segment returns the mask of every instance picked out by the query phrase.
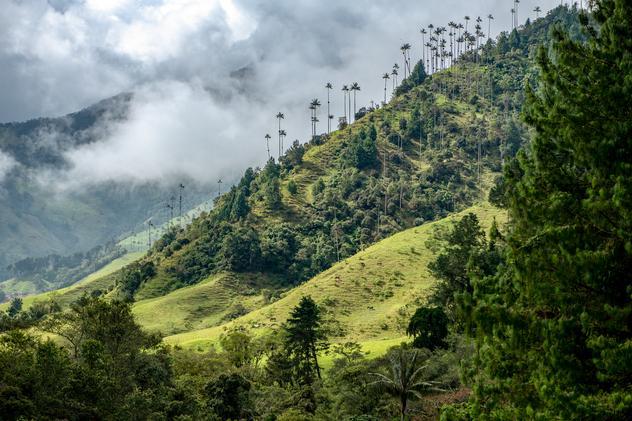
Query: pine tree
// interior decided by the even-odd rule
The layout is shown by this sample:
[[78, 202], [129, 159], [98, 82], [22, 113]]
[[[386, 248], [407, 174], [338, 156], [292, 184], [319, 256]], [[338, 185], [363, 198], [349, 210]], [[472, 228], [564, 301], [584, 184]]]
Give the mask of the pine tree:
[[540, 85], [538, 90], [527, 88], [525, 120], [536, 132], [528, 150], [519, 154], [519, 165], [506, 172], [506, 192], [511, 224], [507, 238], [506, 265], [495, 278], [484, 278], [474, 283], [473, 305], [470, 309], [472, 329], [476, 329], [478, 371], [475, 375], [474, 400], [469, 416], [502, 419], [632, 419], [632, 162], [632, 4], [625, 0], [595, 1], [594, 28], [585, 15], [581, 19], [588, 41], [575, 41], [558, 27], [550, 49], [539, 48]]
[[322, 318], [320, 310], [318, 306], [310, 296], [303, 296], [296, 307], [292, 311], [285, 325], [286, 337], [285, 348], [293, 363], [295, 374], [300, 384], [304, 384], [308, 385], [314, 382], [314, 373], [320, 380], [321, 376], [321, 372], [317, 357], [318, 351], [327, 348], [326, 336], [322, 327]]
[[240, 220], [249, 214], [250, 208], [247, 202], [247, 192], [245, 188], [241, 188], [237, 190], [233, 203], [230, 216], [232, 221], [236, 221]]

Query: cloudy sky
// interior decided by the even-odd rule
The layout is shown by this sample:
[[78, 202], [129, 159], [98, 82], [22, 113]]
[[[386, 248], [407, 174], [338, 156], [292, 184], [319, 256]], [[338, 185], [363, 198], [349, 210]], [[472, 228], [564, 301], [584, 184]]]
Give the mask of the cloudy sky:
[[[107, 128], [100, 143], [67, 152], [73, 168], [61, 177], [95, 182], [121, 178], [145, 181], [181, 173], [203, 180], [233, 176], [249, 165], [261, 165], [266, 159], [264, 135], [277, 133], [275, 113], [284, 112], [289, 144], [293, 139], [306, 140], [310, 132], [308, 101], [315, 97], [326, 103], [325, 82], [333, 82], [332, 115], [342, 115], [341, 85], [356, 81], [363, 87], [357, 98], [360, 106], [382, 97], [383, 82], [380, 76], [400, 60], [399, 47], [404, 41], [413, 44], [413, 59], [421, 56], [419, 28], [430, 23], [446, 26], [447, 21], [493, 14], [492, 33], [510, 28], [512, 0], [372, 0], [2, 0], [0, 19], [0, 122], [18, 121], [36, 117], [64, 115], [121, 92], [136, 92], [129, 121]], [[520, 21], [534, 16], [533, 9], [537, 4], [545, 11], [560, 3], [556, 0], [521, 0], [519, 7]], [[9, 158], [0, 155], [0, 167], [13, 165]]]

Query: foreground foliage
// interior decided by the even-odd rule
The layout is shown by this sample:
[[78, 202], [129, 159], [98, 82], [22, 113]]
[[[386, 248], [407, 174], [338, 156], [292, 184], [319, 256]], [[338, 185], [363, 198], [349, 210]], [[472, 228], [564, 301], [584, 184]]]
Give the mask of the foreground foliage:
[[585, 16], [581, 19], [588, 42], [573, 41], [561, 28], [555, 31], [555, 42], [550, 50], [542, 48], [539, 53], [540, 85], [538, 90], [528, 89], [525, 119], [536, 130], [532, 144], [506, 172], [505, 192], [511, 221], [504, 260], [496, 276], [480, 277], [473, 285], [473, 295], [462, 300], [463, 309], [469, 313], [469, 330], [477, 340], [476, 370], [470, 373], [475, 383], [473, 404], [465, 411], [470, 417], [529, 419], [630, 419], [632, 415], [632, 206], [632, 114], [632, 4], [623, 0], [595, 1], [594, 23]]

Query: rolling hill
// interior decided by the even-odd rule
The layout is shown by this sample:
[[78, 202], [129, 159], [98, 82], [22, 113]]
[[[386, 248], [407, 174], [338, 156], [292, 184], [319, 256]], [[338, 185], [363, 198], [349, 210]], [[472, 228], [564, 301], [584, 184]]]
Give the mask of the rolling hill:
[[[488, 230], [494, 218], [501, 224], [507, 219], [504, 212], [486, 203], [477, 205], [438, 221], [411, 228], [381, 241], [340, 262], [307, 282], [287, 292], [278, 300], [226, 323], [207, 328], [165, 337], [167, 343], [201, 350], [217, 344], [220, 335], [227, 330], [236, 327], [244, 327], [256, 334], [262, 334], [279, 328], [302, 297], [309, 294], [325, 311], [335, 333], [334, 342], [355, 341], [365, 345], [366, 350], [375, 350], [401, 340], [408, 320], [418, 305], [423, 302], [434, 282], [426, 266], [433, 258], [431, 246], [434, 231], [471, 212], [477, 215], [483, 228]], [[206, 282], [180, 290], [157, 299], [139, 301], [134, 306], [134, 312], [144, 326], [166, 332], [174, 325], [185, 326], [194, 313], [191, 309], [200, 305], [195, 299], [201, 299], [209, 310], [216, 297], [197, 294]], [[213, 323], [217, 321], [198, 313], [196, 323]]]

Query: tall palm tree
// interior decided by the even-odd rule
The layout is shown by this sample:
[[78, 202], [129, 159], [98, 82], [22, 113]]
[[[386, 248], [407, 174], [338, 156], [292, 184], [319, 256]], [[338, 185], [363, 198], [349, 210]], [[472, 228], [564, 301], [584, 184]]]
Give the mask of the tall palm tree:
[[494, 18], [492, 14], [488, 14], [487, 18], [488, 20], [488, 39], [490, 39], [491, 35], [491, 22]]
[[169, 209], [170, 213], [170, 218], [168, 224], [169, 227], [171, 227], [172, 221], [173, 219], [174, 207], [172, 204], [168, 203], [167, 203], [166, 207]]
[[346, 122], [349, 123], [349, 121], [347, 118], [347, 96], [349, 92], [349, 89], [347, 85], [343, 85], [342, 89], [344, 96], [344, 117]]
[[[328, 117], [331, 115], [330, 108], [330, 92], [333, 87], [332, 83], [328, 82], [325, 86], [327, 90], [327, 113]], [[328, 134], [331, 132], [331, 120], [332, 119], [328, 118]]]
[[512, 30], [515, 29], [516, 25], [515, 27], [515, 8], [513, 8], [511, 9], [512, 19]]
[[470, 17], [466, 15], [465, 17], [464, 15], [465, 25], [465, 31], [466, 33], [468, 31], [467, 27], [468, 29], [468, 25], [470, 18]]
[[433, 60], [432, 55], [432, 44], [430, 41], [425, 44], [425, 48], [426, 46], [428, 50], [428, 53], [426, 59], [427, 64], [427, 68], [426, 70], [428, 74], [432, 74], [432, 68], [431, 64]]
[[148, 246], [151, 250], [152, 242], [152, 237], [151, 235], [152, 231], [151, 231], [154, 226], [155, 228], [155, 226], [151, 220], [152, 219], [150, 219], [147, 224], [148, 226]]
[[396, 62], [393, 66], [392, 74], [393, 78], [393, 91], [395, 88], [398, 84], [398, 74], [399, 66]]
[[268, 134], [265, 135], [265, 136], [267, 151], [268, 156], [268, 160], [270, 160], [271, 156], [270, 155], [269, 140], [270, 142], [271, 136]]
[[278, 128], [279, 138], [279, 143], [278, 145], [279, 149], [278, 158], [282, 157], [281, 156], [282, 149], [281, 128], [281, 120], [285, 119], [284, 118], [284, 114], [281, 112], [277, 112], [279, 113], [275, 116], [278, 120], [278, 124], [279, 130]]
[[460, 43], [458, 39], [457, 41], [458, 43], [458, 47], [457, 56], [461, 54], [460, 44], [464, 41], [463, 40], [461, 33], [461, 30], [465, 29], [462, 23], [459, 23], [457, 27], [458, 31], [458, 36], [460, 40]]
[[355, 122], [355, 117], [357, 113], [356, 104], [356, 93], [361, 90], [361, 89], [360, 85], [356, 82], [354, 82], [351, 86], [351, 91], [353, 91], [354, 99], [354, 112], [353, 117]]
[[422, 45], [421, 43], [422, 49], [422, 65], [426, 66], [425, 65], [425, 35], [427, 32], [425, 28], [421, 28], [420, 31], [420, 32], [422, 36]]
[[404, 80], [407, 76], [407, 72], [409, 76], [411, 70], [410, 67], [410, 53], [411, 45], [408, 43], [404, 43], [400, 48], [404, 57]]
[[[431, 48], [431, 45], [427, 45], [432, 43], [430, 42], [425, 45], [428, 47], [428, 56], [426, 57], [427, 65], [427, 69], [426, 69], [429, 74], [431, 73], [431, 66], [430, 64], [432, 60], [430, 48]], [[434, 26], [433, 24], [430, 24], [426, 27], [428, 27], [428, 32], [430, 36], [431, 37], [432, 37]]]
[[538, 6], [536, 6], [533, 10], [536, 14], [536, 19], [540, 18], [539, 17], [539, 13], [541, 12], [541, 8]]
[[316, 108], [312, 101], [309, 106], [310, 112], [311, 129], [312, 139], [315, 137], [315, 112]]
[[517, 28], [519, 25], [518, 10], [518, 6], [520, 2], [520, 0], [514, 0], [515, 8], [515, 22], [516, 20], [515, 27]]
[[280, 144], [281, 148], [279, 156], [280, 159], [282, 153], [284, 149], [284, 140], [287, 135], [286, 131], [284, 130], [280, 130]]
[[382, 77], [384, 80], [385, 85], [384, 86], [384, 102], [386, 105], [387, 99], [387, 84], [390, 77], [389, 72], [385, 73], [384, 74]]
[[310, 109], [312, 110], [312, 114], [311, 118], [312, 122], [312, 132], [314, 138], [316, 135], [316, 123], [318, 122], [317, 113], [318, 109], [321, 105], [320, 101], [317, 99], [313, 99], [310, 104]]
[[183, 196], [183, 192], [185, 188], [184, 184], [181, 183], [180, 182], [178, 187], [179, 189], [179, 224], [181, 227], [182, 223], [182, 206]]
[[351, 100], [351, 92], [352, 90], [350, 86], [349, 88], [348, 99], [348, 103], [349, 125], [351, 122], [352, 117]]
[[384, 375], [380, 373], [370, 373], [377, 379], [370, 384], [379, 388], [385, 392], [398, 399], [400, 404], [400, 416], [402, 421], [405, 419], [408, 406], [408, 401], [415, 398], [422, 398], [423, 394], [433, 391], [444, 391], [438, 387], [438, 383], [433, 381], [426, 381], [422, 380], [422, 376], [428, 365], [418, 366], [420, 358], [418, 350], [408, 351], [401, 348], [389, 354], [390, 367], [390, 371], [389, 375]]

